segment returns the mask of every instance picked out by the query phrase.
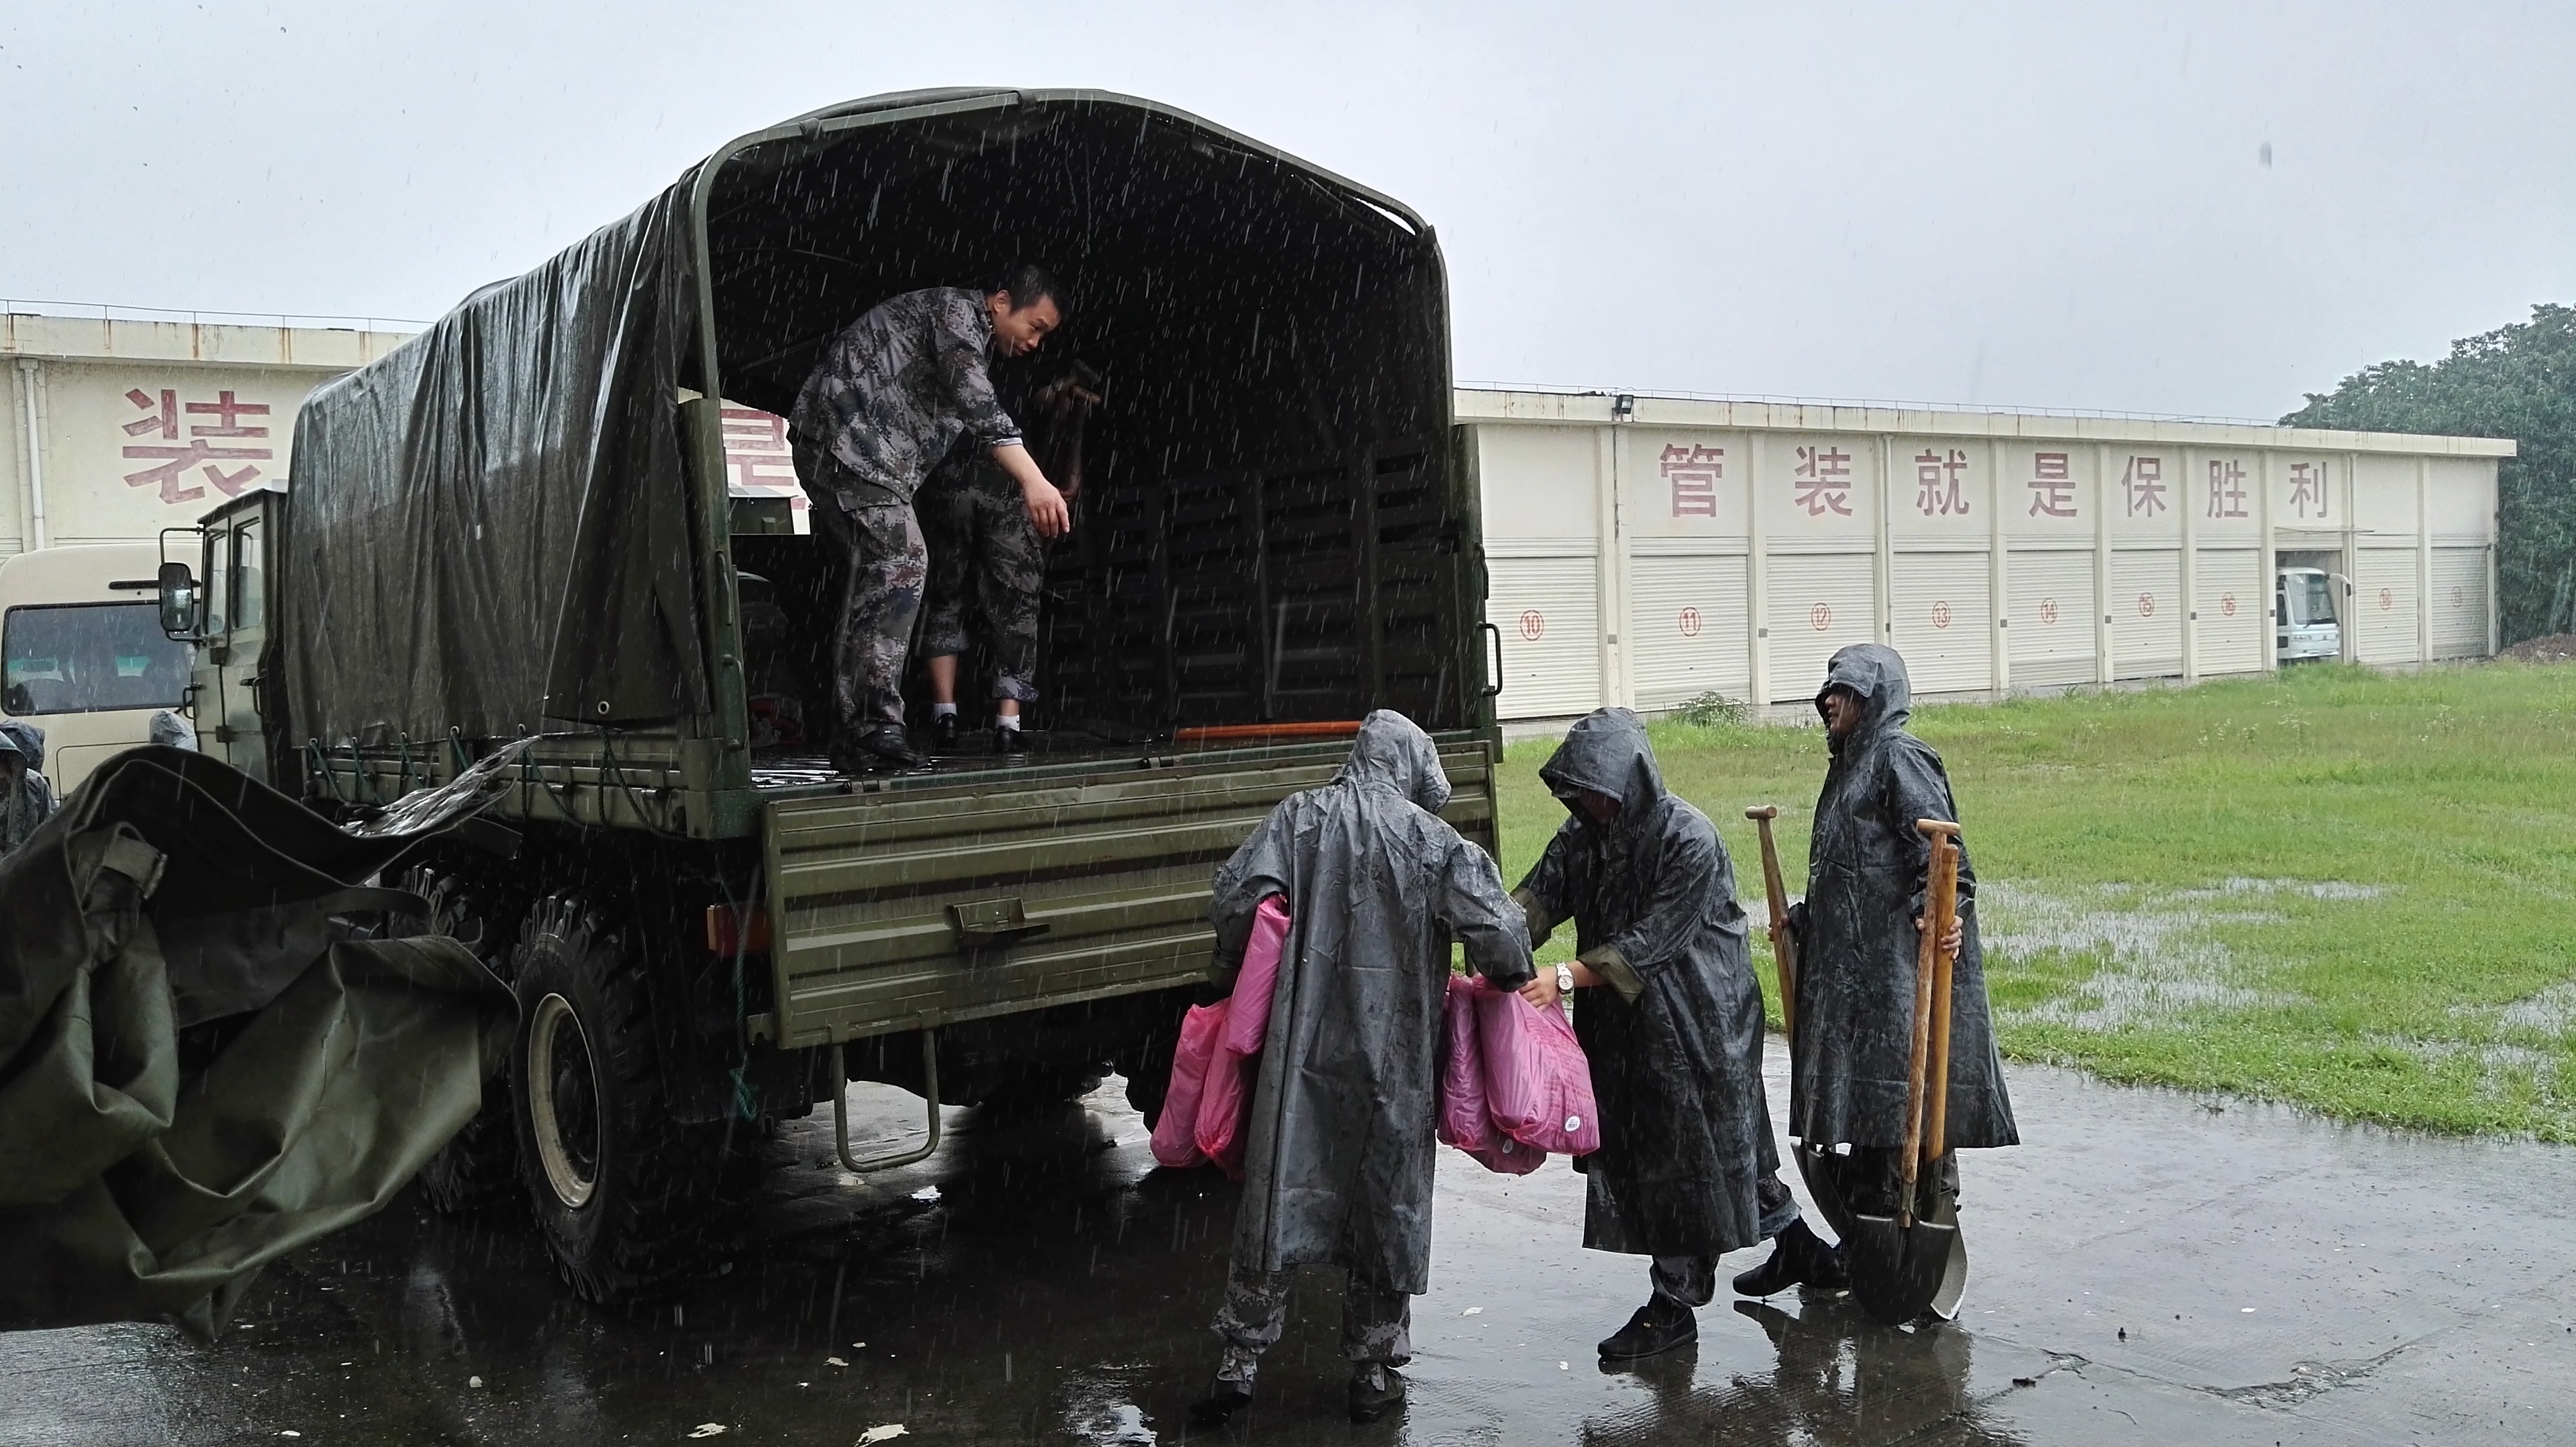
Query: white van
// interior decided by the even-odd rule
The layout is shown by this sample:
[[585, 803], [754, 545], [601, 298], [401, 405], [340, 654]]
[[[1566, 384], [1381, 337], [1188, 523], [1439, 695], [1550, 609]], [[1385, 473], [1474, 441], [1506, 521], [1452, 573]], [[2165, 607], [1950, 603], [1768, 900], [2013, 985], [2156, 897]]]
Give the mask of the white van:
[[161, 710], [183, 710], [191, 680], [191, 645], [165, 636], [155, 607], [160, 548], [152, 542], [51, 547], [0, 559], [0, 719], [22, 720], [45, 731], [45, 772], [60, 796], [68, 796], [98, 764], [117, 752], [149, 741], [151, 718]]

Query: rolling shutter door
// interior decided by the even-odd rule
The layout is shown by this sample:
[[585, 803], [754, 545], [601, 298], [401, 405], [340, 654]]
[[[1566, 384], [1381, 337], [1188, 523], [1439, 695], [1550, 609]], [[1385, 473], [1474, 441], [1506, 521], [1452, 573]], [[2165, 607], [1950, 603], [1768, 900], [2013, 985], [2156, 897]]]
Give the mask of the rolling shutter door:
[[2439, 659], [2485, 656], [2490, 639], [2487, 556], [2484, 548], [2436, 547], [2432, 556], [2433, 595], [2432, 600], [2433, 656]]
[[2010, 680], [2015, 687], [2093, 683], [2098, 677], [2095, 621], [2095, 555], [2088, 551], [2019, 551], [2009, 555], [2007, 633], [2011, 662]]
[[1587, 556], [1538, 558], [1490, 557], [1491, 589], [1486, 616], [1502, 633], [1503, 689], [1496, 702], [1500, 718], [1528, 718], [1581, 714], [1601, 705], [1597, 562]]
[[2180, 555], [2176, 549], [2119, 551], [2113, 554], [2107, 612], [2112, 621], [2114, 677], [2124, 679], [2180, 675], [2182, 659], [2182, 613], [2180, 605]]
[[2201, 550], [2195, 560], [2196, 666], [2200, 674], [2260, 673], [2264, 665], [2263, 628], [2269, 621], [2270, 590], [2262, 586], [2260, 552], [2249, 549]]
[[1917, 694], [1991, 690], [1993, 645], [1989, 553], [1982, 552], [1898, 553], [1892, 558], [1891, 641], [1906, 662], [1910, 681]]
[[1811, 700], [1824, 679], [1827, 662], [1834, 651], [1851, 644], [1874, 641], [1875, 593], [1874, 554], [1793, 554], [1773, 553], [1768, 560], [1766, 622], [1769, 646], [1769, 680], [1773, 703]]
[[2359, 550], [2351, 609], [2358, 621], [2358, 657], [2364, 663], [2409, 663], [2419, 661], [2416, 556], [2414, 549], [2367, 548]]
[[1703, 693], [1715, 691], [1734, 701], [1749, 695], [1749, 642], [1745, 558], [1740, 555], [1661, 556], [1640, 554], [1631, 558], [1632, 601], [1629, 626], [1633, 630], [1632, 673], [1639, 708], [1666, 708]]

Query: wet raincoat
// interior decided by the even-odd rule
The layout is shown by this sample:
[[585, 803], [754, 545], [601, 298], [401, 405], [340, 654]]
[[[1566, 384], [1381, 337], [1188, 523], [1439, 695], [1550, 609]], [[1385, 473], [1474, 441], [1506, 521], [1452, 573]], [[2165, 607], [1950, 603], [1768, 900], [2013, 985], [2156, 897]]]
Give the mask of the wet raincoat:
[[[1884, 645], [1860, 643], [1835, 653], [1818, 698], [1840, 686], [1862, 699], [1862, 718], [1848, 738], [1831, 743], [1832, 761], [1815, 810], [1806, 899], [1791, 912], [1800, 963], [1790, 1133], [1812, 1146], [1900, 1147], [1904, 1142], [1919, 938], [1913, 922], [1927, 907], [1929, 846], [1916, 821], [1959, 818], [1942, 762], [1934, 749], [1904, 730], [1910, 714], [1910, 685], [1901, 656]], [[1967, 836], [1959, 837], [1958, 901], [1964, 939], [1954, 969], [1946, 1134], [1950, 1148], [2002, 1147], [2019, 1143], [1990, 1022]]]
[[33, 725], [14, 720], [0, 723], [0, 755], [18, 761], [13, 770], [0, 759], [0, 856], [5, 856], [27, 842], [53, 812], [57, 802], [50, 782], [41, 772], [44, 759], [44, 730]]
[[1578, 720], [1540, 777], [1571, 809], [1580, 790], [1618, 798], [1621, 810], [1607, 826], [1576, 811], [1558, 831], [1516, 894], [1538, 940], [1569, 919], [1576, 925], [1579, 958], [1608, 984], [1576, 993], [1574, 1023], [1591, 1068], [1601, 1127], [1601, 1150], [1576, 1162], [1588, 1175], [1585, 1245], [1593, 1249], [1664, 1256], [1714, 1256], [1761, 1240], [1757, 1184], [1771, 1179], [1778, 1165], [1761, 1070], [1764, 1017], [1728, 852], [1704, 813], [1666, 790], [1639, 719], [1626, 709], [1605, 709]]
[[1431, 739], [1401, 714], [1379, 709], [1364, 720], [1347, 762], [1329, 785], [1284, 799], [1216, 874], [1211, 912], [1217, 935], [1218, 986], [1231, 988], [1261, 899], [1284, 894], [1292, 925], [1282, 956], [1252, 1110], [1244, 1189], [1233, 1247], [1236, 1269], [1273, 1273], [1298, 1265], [1339, 1265], [1383, 1289], [1421, 1295], [1428, 1287], [1441, 1022], [1452, 940], [1463, 942], [1469, 964], [1497, 986], [1518, 987], [1532, 976], [1523, 916], [1505, 892], [1495, 861], [1435, 815], [1450, 793]]

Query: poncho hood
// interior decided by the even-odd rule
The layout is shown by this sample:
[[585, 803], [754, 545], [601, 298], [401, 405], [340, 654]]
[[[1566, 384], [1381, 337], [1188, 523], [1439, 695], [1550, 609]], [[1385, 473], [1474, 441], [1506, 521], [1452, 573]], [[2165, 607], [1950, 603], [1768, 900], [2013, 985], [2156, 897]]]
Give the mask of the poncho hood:
[[1386, 788], [1426, 811], [1437, 814], [1451, 798], [1451, 787], [1440, 765], [1436, 745], [1421, 728], [1401, 713], [1383, 709], [1372, 712], [1363, 720], [1350, 754], [1333, 782]]
[[1540, 770], [1541, 779], [1559, 800], [1575, 810], [1580, 792], [1593, 791], [1620, 801], [1623, 819], [1643, 818], [1667, 792], [1655, 761], [1643, 722], [1632, 712], [1623, 708], [1604, 708], [1575, 721], [1557, 751]]
[[12, 720], [0, 723], [0, 753], [14, 753], [24, 755], [28, 770], [42, 772], [45, 754], [45, 733], [42, 728], [22, 721]]
[[[1836, 652], [1829, 662], [1827, 676], [1814, 698], [1821, 718], [1826, 695], [1838, 688], [1847, 689], [1863, 701], [1862, 720], [1849, 737], [1851, 741], [1865, 740], [1888, 731], [1903, 728], [1910, 717], [1911, 693], [1909, 676], [1900, 654], [1883, 644], [1866, 643], [1848, 646]], [[1839, 755], [1846, 740], [1831, 740], [1829, 749]]]

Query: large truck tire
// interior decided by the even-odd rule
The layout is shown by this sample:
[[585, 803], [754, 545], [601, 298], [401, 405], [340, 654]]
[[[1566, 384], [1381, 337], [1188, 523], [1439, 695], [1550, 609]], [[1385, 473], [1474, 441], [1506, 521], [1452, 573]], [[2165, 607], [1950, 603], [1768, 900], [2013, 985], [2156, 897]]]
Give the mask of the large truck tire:
[[[523, 1200], [509, 1071], [505, 1068], [484, 1080], [482, 1106], [464, 1128], [424, 1166], [418, 1178], [426, 1200], [441, 1213], [460, 1215], [508, 1209]], [[452, 873], [432, 866], [418, 866], [403, 874], [401, 888], [423, 896], [430, 904], [426, 933], [450, 937], [468, 946], [493, 971], [507, 980], [512, 970], [512, 949], [488, 897]]]
[[751, 1131], [674, 1122], [642, 949], [597, 904], [574, 895], [542, 899], [527, 920], [515, 956], [521, 1023], [513, 1064], [519, 1160], [540, 1232], [564, 1279], [585, 1299], [606, 1304], [635, 1299], [687, 1278], [711, 1272], [733, 1244], [728, 1221], [739, 1219], [755, 1163]]

